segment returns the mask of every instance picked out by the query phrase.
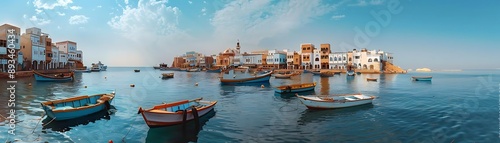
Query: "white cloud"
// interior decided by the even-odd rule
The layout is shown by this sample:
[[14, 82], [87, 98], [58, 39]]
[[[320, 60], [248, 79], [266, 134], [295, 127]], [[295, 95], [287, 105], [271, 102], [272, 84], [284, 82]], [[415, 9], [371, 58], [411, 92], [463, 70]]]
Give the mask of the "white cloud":
[[35, 9], [37, 15], [38, 14], [39, 14], [43, 12], [43, 10], [39, 9]]
[[78, 6], [71, 6], [70, 9], [75, 10], [79, 10], [83, 8], [79, 6]]
[[32, 16], [29, 20], [41, 26], [41, 25], [45, 25], [50, 23], [51, 21], [51, 20], [40, 18], [39, 18], [36, 16]]
[[194, 3], [192, 1], [188, 1], [189, 5], [190, 4]]
[[75, 25], [76, 24], [83, 24], [87, 23], [89, 18], [83, 15], [73, 15], [75, 16], [71, 16], [69, 20], [69, 24]]
[[65, 16], [65, 13], [59, 12], [55, 12], [60, 16]]
[[61, 29], [61, 27], [59, 26], [57, 26], [57, 29]]
[[310, 22], [315, 17], [323, 15], [335, 9], [336, 5], [328, 5], [323, 3], [319, 0], [297, 1], [278, 1], [274, 2], [266, 1], [252, 1], [240, 0], [238, 1], [233, 1], [225, 5], [225, 7], [220, 10], [215, 12], [213, 19], [211, 19], [211, 23], [215, 28], [215, 35], [212, 37], [219, 37], [222, 39], [234, 39], [238, 37], [245, 40], [250, 43], [258, 43], [263, 39], [286, 33], [293, 29]]
[[346, 15], [333, 15], [331, 18], [335, 20], [339, 20], [346, 17], [344, 16]]
[[206, 15], [206, 11], [207, 9], [205, 7], [201, 9], [202, 15]]
[[97, 8], [102, 8], [102, 6], [100, 5], [98, 5]]
[[27, 15], [25, 14], [23, 14], [23, 18], [26, 19], [27, 17]]
[[206, 4], [208, 2], [204, 1], [202, 2]]
[[68, 4], [72, 3], [72, 0], [56, 0], [56, 2], [52, 3], [45, 3], [41, 1], [43, 0], [34, 0], [33, 3], [35, 7], [35, 8], [42, 9], [54, 9], [56, 7], [66, 7]]
[[130, 2], [128, 0], [124, 0], [124, 3], [127, 4]]
[[122, 14], [114, 17], [109, 21], [107, 23], [110, 27], [123, 33], [123, 35], [130, 38], [137, 39], [137, 35], [144, 35], [153, 34], [155, 35], [150, 35], [152, 39], [157, 35], [165, 36], [178, 34], [182, 32], [178, 28], [178, 18], [181, 12], [178, 7], [166, 6], [167, 1], [145, 0], [139, 0], [137, 7], [133, 8], [126, 6], [123, 10]]

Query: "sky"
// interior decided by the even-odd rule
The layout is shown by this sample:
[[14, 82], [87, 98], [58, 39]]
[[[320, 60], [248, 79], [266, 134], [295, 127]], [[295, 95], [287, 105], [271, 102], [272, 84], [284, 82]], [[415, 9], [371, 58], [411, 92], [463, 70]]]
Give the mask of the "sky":
[[54, 42], [68, 40], [77, 42], [77, 48], [83, 51], [84, 64], [88, 66], [94, 62], [101, 61], [108, 66], [123, 67], [154, 66], [160, 63], [171, 64], [174, 56], [179, 56], [189, 51], [195, 51], [208, 55], [217, 54], [228, 48], [234, 48], [238, 39], [243, 53], [259, 50], [285, 49], [299, 51], [301, 43], [312, 43], [318, 46], [323, 43], [331, 44], [333, 52], [344, 52], [354, 49], [366, 48], [370, 50], [375, 49], [393, 53], [395, 64], [405, 69], [412, 69], [425, 67], [433, 69], [489, 69], [500, 68], [500, 48], [499, 44], [500, 38], [500, 0], [467, 1], [443, 0], [438, 1], [430, 0], [262, 0], [54, 0], [8, 0], [0, 2], [3, 10], [0, 14], [0, 24], [6, 23], [20, 27], [23, 34], [26, 28], [36, 27], [41, 28], [43, 32], [49, 34]]

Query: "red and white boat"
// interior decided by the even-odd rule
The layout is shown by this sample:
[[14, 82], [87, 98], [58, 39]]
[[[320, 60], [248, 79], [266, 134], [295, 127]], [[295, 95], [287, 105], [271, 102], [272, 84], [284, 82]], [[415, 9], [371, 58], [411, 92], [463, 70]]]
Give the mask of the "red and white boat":
[[140, 106], [138, 113], [141, 113], [147, 125], [150, 127], [171, 126], [171, 125], [182, 124], [183, 122], [187, 122], [197, 118], [196, 116], [200, 117], [210, 112], [213, 108], [217, 101], [203, 101], [201, 97], [193, 100], [183, 100], [175, 102], [161, 104], [149, 109], [143, 109]]

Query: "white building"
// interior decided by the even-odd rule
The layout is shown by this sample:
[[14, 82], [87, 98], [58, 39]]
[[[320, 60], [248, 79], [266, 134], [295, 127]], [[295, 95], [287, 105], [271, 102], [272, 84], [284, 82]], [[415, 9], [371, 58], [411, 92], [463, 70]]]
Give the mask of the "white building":
[[63, 51], [59, 50], [59, 55], [58, 53], [59, 57], [59, 68], [63, 68], [67, 65], [68, 61], [68, 55]]
[[274, 67], [279, 69], [286, 68], [286, 62], [287, 60], [286, 55], [287, 55], [285, 51], [272, 50], [268, 50], [268, 53], [266, 58], [267, 62], [268, 65], [272, 65]]
[[64, 51], [62, 52], [68, 55], [66, 55], [67, 60], [66, 64], [68, 64], [70, 69], [75, 69], [76, 67], [76, 63], [80, 63], [83, 67], [83, 61], [82, 63], [81, 58], [77, 57], [77, 44], [76, 42], [68, 41], [63, 41], [61, 42], [57, 42], [56, 45], [57, 47], [60, 51]]
[[314, 49], [313, 52], [312, 61], [313, 69], [321, 69], [321, 50], [319, 49]]
[[59, 68], [59, 60], [60, 56], [59, 54], [60, 52], [58, 48], [56, 47], [58, 46], [52, 45], [52, 50], [51, 50], [52, 52], [51, 63], [49, 63], [49, 67], [52, 68]]
[[345, 52], [336, 52], [329, 54], [329, 61], [330, 69], [346, 69], [347, 59], [347, 53]]
[[262, 65], [263, 54], [255, 54], [253, 53], [249, 54], [246, 53], [242, 54], [242, 59], [241, 59], [243, 66], [253, 67], [257, 67]]

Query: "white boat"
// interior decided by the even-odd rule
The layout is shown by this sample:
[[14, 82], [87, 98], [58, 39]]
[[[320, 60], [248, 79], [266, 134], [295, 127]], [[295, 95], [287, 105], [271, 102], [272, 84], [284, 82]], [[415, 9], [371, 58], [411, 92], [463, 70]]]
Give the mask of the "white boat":
[[373, 96], [369, 96], [361, 94], [350, 94], [334, 95], [330, 95], [308, 96], [303, 96], [296, 94], [296, 95], [305, 106], [310, 109], [328, 109], [341, 108], [354, 106], [366, 104], [371, 104], [373, 100], [377, 97]]
[[98, 63], [92, 63], [91, 71], [97, 72], [102, 71], [106, 71], [107, 67], [108, 66], [106, 66], [99, 61]]

